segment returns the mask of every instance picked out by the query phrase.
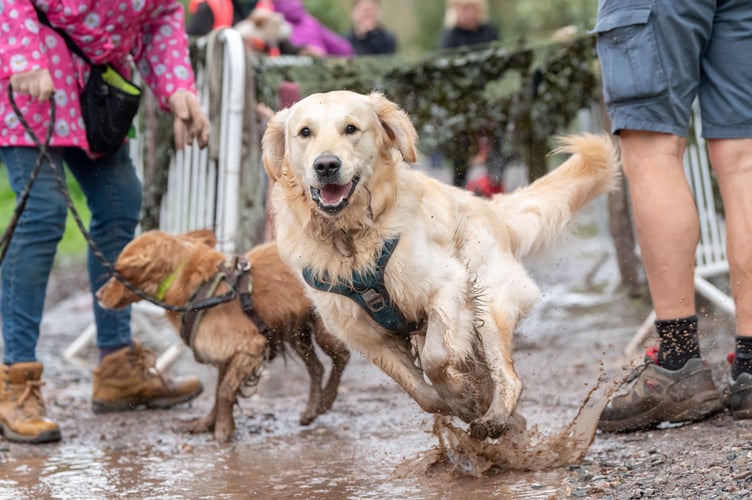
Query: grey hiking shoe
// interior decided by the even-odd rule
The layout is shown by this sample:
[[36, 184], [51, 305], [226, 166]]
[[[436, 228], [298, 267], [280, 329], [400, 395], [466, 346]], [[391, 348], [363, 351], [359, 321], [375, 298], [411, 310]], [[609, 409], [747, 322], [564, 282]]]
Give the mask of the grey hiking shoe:
[[[734, 380], [731, 376], [729, 385], [724, 392], [726, 404], [730, 412], [735, 419], [752, 419], [752, 374], [743, 372]], [[732, 352], [727, 355], [727, 361], [733, 366], [736, 354]]]
[[[713, 382], [710, 369], [702, 359], [696, 358], [690, 359], [680, 370], [667, 370], [656, 364], [655, 359], [649, 352], [645, 359], [645, 363], [636, 369], [624, 383], [624, 387], [619, 394], [613, 396], [608, 404], [601, 413], [598, 428], [607, 432], [627, 432], [652, 428], [663, 422], [672, 423], [701, 420], [721, 410], [724, 406], [720, 395]], [[752, 394], [748, 401], [752, 402]]]
[[737, 378], [730, 386], [730, 393], [727, 402], [729, 410], [735, 419], [748, 419], [752, 418], [752, 374], [748, 373], [742, 373]]

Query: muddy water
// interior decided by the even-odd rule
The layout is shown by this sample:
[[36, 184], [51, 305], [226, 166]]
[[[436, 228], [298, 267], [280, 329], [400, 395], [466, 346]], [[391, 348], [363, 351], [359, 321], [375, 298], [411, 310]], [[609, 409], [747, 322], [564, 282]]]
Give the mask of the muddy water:
[[[79, 402], [86, 399], [86, 381], [72, 381], [52, 391], [66, 403], [64, 407], [52, 405], [49, 413], [62, 424], [64, 438], [60, 444], [37, 446], [0, 443], [0, 498], [17, 499], [60, 498], [111, 498], [116, 497], [164, 499], [191, 498], [465, 498], [473, 494], [503, 498], [548, 498], [559, 490], [567, 469], [539, 472], [489, 471], [476, 478], [453, 466], [433, 460], [444, 453], [433, 430], [436, 423], [363, 359], [356, 359], [334, 409], [307, 428], [297, 425], [297, 413], [303, 408], [299, 389], [306, 382], [300, 366], [274, 363], [255, 397], [242, 401], [241, 411], [235, 411], [238, 427], [233, 444], [219, 445], [208, 436], [188, 436], [180, 431], [180, 421], [204, 414], [211, 401], [203, 396], [192, 406], [170, 411], [93, 415]], [[457, 426], [457, 435], [465, 432]]]

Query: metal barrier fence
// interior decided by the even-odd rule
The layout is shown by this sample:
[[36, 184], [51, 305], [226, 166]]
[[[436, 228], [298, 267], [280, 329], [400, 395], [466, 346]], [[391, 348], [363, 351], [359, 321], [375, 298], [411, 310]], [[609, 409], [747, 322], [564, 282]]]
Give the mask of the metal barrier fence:
[[[238, 32], [231, 29], [218, 31], [199, 42], [206, 45], [206, 57], [196, 61], [196, 82], [200, 100], [205, 111], [212, 121], [212, 138], [209, 148], [202, 150], [193, 145], [175, 153], [170, 162], [167, 187], [161, 202], [159, 229], [172, 234], [202, 228], [212, 228], [217, 236], [219, 249], [227, 253], [233, 253], [237, 250], [240, 177], [243, 151], [244, 125], [246, 113], [246, 61], [245, 46]], [[132, 142], [132, 150], [137, 165], [144, 165], [144, 146], [137, 140]]]

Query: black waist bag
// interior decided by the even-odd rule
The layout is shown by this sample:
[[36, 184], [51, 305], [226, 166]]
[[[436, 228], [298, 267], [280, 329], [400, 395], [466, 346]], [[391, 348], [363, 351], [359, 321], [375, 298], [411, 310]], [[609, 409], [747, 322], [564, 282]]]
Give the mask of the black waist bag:
[[92, 65], [89, 78], [83, 91], [80, 96], [80, 105], [90, 151], [94, 153], [107, 154], [116, 150], [120, 147], [127, 136], [139, 107], [141, 93], [140, 89], [121, 75], [110, 65]]
[[80, 96], [80, 105], [90, 151], [99, 154], [110, 154], [120, 147], [128, 134], [140, 103], [141, 89], [123, 76], [112, 66], [108, 64], [95, 65], [72, 40], [65, 31], [50, 24], [45, 14], [35, 6], [40, 22], [54, 29], [65, 41], [68, 48], [88, 63], [91, 69], [89, 78]]

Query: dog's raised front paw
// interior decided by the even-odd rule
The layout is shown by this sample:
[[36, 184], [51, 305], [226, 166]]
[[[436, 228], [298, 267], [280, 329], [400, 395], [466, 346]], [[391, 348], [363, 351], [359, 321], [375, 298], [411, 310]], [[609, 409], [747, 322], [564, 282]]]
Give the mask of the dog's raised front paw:
[[474, 439], [479, 440], [483, 440], [487, 438], [493, 439], [497, 439], [507, 432], [523, 432], [526, 428], [526, 420], [520, 413], [513, 413], [510, 417], [490, 419], [486, 418], [477, 419], [470, 424], [468, 431], [469, 435]]

